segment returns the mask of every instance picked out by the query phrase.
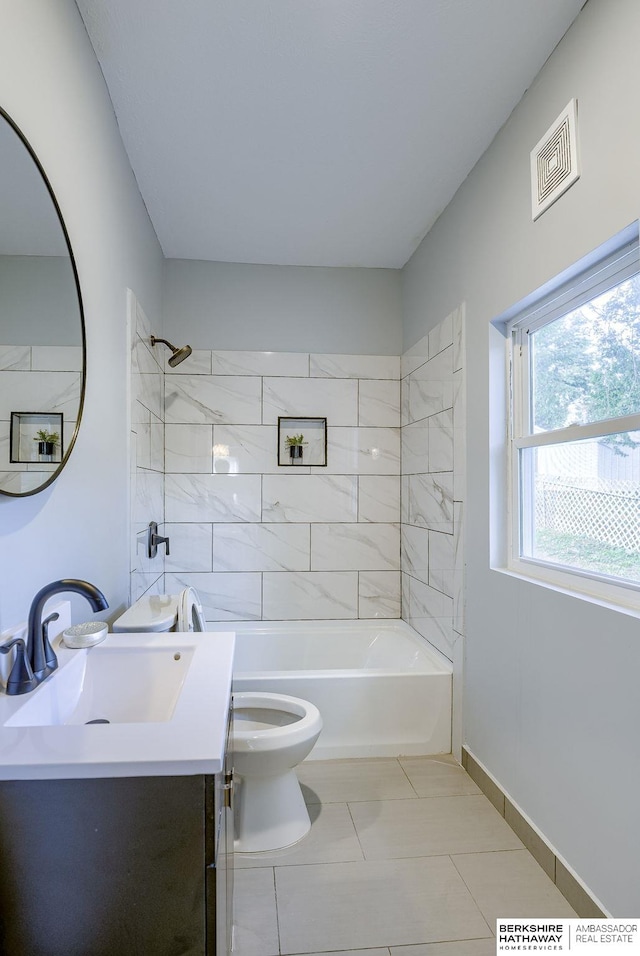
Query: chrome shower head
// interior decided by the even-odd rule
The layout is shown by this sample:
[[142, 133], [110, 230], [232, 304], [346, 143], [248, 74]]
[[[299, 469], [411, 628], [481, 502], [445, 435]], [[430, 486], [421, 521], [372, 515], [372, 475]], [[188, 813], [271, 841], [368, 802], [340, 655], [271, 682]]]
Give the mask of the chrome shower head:
[[168, 360], [168, 364], [173, 368], [190, 356], [192, 352], [192, 348], [188, 345], [181, 347], [175, 347], [170, 342], [165, 339], [156, 337], [152, 335], [150, 338], [150, 342], [152, 347], [158, 343], [162, 343], [168, 346], [171, 350], [173, 354]]

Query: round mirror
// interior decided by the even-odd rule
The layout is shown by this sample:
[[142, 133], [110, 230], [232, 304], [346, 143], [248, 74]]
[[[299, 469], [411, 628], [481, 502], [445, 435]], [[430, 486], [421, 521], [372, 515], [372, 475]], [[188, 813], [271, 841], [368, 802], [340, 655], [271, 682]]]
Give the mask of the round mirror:
[[41, 491], [57, 477], [71, 453], [81, 418], [85, 381], [85, 335], [82, 303], [76, 267], [64, 222], [49, 182], [31, 146], [11, 118], [0, 107], [0, 325], [0, 494], [23, 497]]

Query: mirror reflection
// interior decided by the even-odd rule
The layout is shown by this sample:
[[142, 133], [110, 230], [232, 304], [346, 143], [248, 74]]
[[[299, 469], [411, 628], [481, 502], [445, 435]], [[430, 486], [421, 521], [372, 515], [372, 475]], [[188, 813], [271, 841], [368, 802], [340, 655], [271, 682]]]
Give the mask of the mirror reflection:
[[53, 481], [69, 456], [80, 420], [84, 388], [84, 326], [76, 272], [65, 229], [54, 198], [37, 159], [11, 119], [0, 108], [0, 338], [0, 494], [19, 496], [35, 494]]

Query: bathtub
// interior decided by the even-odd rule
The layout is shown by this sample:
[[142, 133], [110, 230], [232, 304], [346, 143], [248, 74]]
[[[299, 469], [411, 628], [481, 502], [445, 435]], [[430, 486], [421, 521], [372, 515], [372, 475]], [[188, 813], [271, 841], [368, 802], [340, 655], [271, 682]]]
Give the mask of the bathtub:
[[452, 670], [450, 662], [403, 621], [367, 621], [242, 622], [207, 624], [209, 630], [234, 630], [236, 634], [233, 686], [236, 691], [256, 690], [294, 695], [315, 703], [323, 716], [323, 731], [309, 759], [419, 755], [446, 753], [451, 751], [451, 712]]

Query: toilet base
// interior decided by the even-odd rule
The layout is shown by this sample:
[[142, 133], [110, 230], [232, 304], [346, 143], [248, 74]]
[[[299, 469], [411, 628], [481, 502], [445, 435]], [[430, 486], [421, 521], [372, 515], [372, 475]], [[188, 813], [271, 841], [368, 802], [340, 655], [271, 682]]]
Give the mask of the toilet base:
[[258, 852], [280, 849], [296, 842], [309, 832], [311, 825], [309, 815], [295, 770], [290, 770], [274, 776], [242, 776], [236, 794], [234, 813], [236, 832], [234, 850], [241, 853]]

